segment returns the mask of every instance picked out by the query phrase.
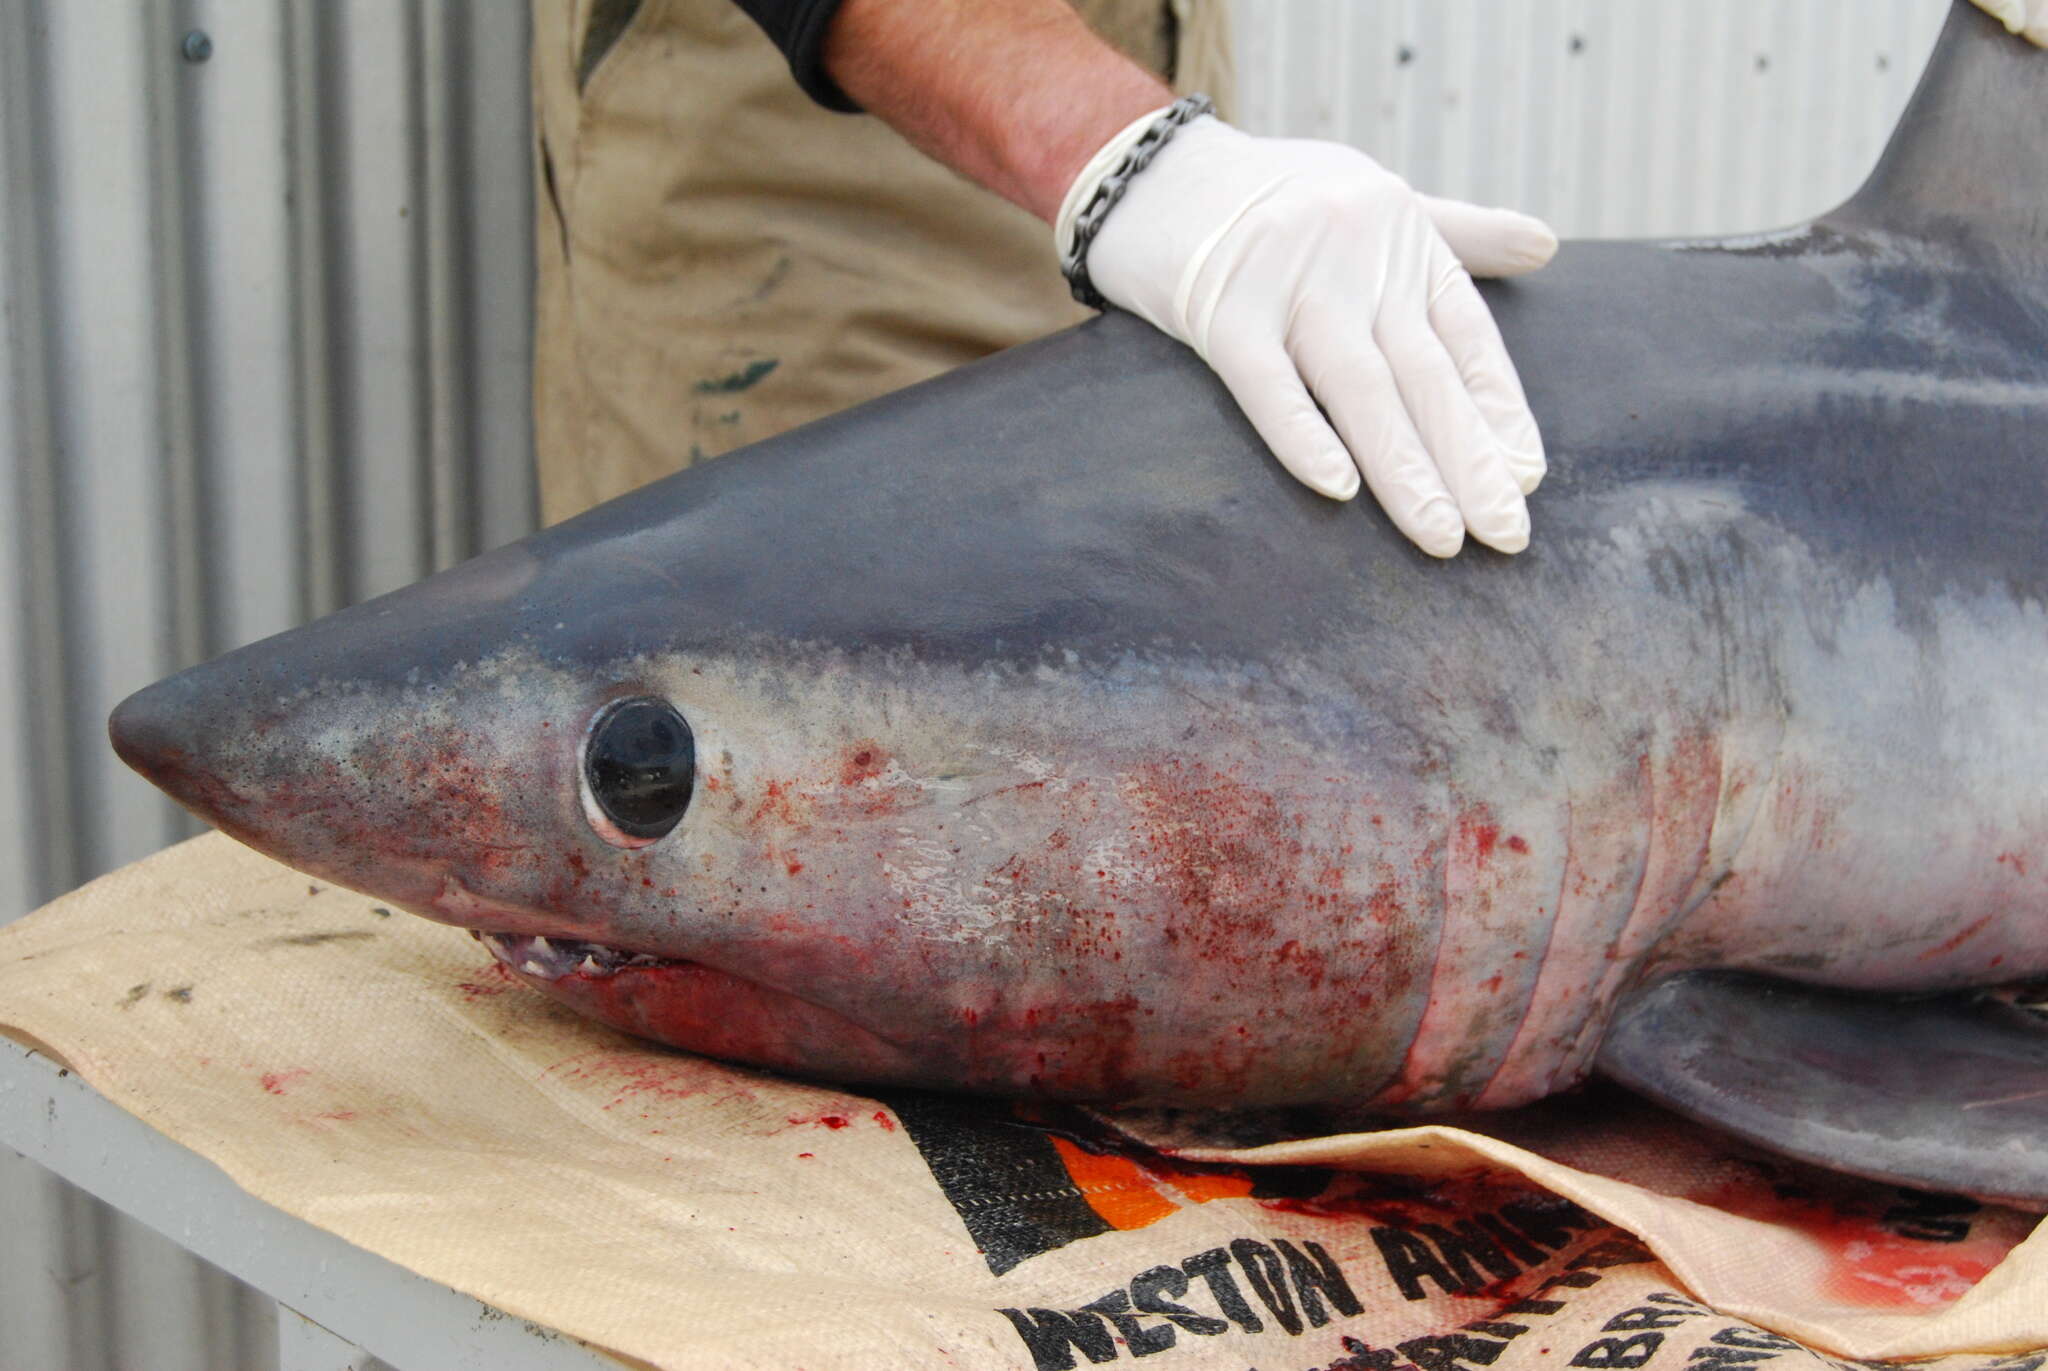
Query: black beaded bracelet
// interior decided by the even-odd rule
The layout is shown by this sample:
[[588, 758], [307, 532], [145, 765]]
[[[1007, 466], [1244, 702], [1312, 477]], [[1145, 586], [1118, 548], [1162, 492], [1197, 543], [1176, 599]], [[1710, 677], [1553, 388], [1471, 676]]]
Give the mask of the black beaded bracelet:
[[1125, 195], [1131, 180], [1148, 166], [1181, 126], [1215, 110], [1213, 100], [1205, 94], [1192, 94], [1182, 97], [1163, 111], [1101, 181], [1075, 220], [1072, 245], [1061, 266], [1075, 299], [1088, 308], [1103, 309], [1110, 303], [1093, 285], [1087, 266], [1088, 250], [1109, 214]]

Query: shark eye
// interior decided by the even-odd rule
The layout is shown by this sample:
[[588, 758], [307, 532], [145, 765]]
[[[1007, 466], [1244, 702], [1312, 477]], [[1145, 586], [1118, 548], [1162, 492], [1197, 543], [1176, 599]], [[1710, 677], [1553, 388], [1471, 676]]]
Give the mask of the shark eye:
[[661, 838], [676, 826], [690, 801], [694, 782], [694, 739], [688, 724], [677, 710], [664, 700], [642, 697], [613, 702], [595, 717], [585, 740], [583, 767], [586, 813], [600, 836], [618, 846], [639, 847]]

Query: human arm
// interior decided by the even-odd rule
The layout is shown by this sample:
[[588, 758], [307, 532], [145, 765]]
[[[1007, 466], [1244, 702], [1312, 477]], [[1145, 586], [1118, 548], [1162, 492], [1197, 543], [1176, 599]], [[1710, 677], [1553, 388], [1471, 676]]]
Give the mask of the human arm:
[[1064, 0], [844, 0], [825, 38], [824, 67], [852, 100], [884, 121], [920, 150], [1050, 224], [1073, 177], [1103, 142], [1134, 119], [1173, 101], [1173, 93], [1160, 79], [1101, 40]]
[[[1193, 346], [1215, 367], [1284, 467], [1320, 493], [1348, 500], [1364, 479], [1404, 533], [1438, 557], [1456, 553], [1466, 532], [1506, 552], [1527, 545], [1525, 499], [1544, 471], [1540, 439], [1498, 332], [1443, 233], [1473, 268], [1498, 274], [1542, 264], [1556, 244], [1546, 228], [1525, 216], [1423, 198], [1361, 153], [1335, 144], [1254, 138], [1208, 118], [1186, 128], [1138, 178], [1090, 248], [1089, 269], [1104, 295]], [[931, 155], [1050, 222], [1097, 151], [1171, 101], [1165, 85], [1094, 36], [1062, 0], [844, 0], [823, 34], [822, 69], [844, 94]]]

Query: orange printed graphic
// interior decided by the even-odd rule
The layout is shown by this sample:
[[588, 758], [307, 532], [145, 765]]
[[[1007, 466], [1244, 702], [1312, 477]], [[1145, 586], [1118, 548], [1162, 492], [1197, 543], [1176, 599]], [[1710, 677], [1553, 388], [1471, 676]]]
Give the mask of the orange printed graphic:
[[1108, 1153], [1091, 1152], [1056, 1134], [1051, 1140], [1071, 1180], [1092, 1210], [1115, 1230], [1131, 1230], [1149, 1226], [1187, 1206], [1221, 1198], [1242, 1197], [1252, 1193], [1250, 1176], [1207, 1172], [1160, 1171], [1142, 1165], [1129, 1157]]

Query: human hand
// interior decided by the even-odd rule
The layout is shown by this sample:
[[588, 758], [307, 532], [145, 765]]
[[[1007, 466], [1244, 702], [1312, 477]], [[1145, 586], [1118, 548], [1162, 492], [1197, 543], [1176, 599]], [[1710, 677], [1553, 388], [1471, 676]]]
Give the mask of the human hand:
[[2043, 47], [2048, 47], [2048, 0], [1974, 0], [1979, 6], [2004, 24], [2011, 32], [2018, 34]]
[[[1186, 124], [1130, 183], [1087, 250], [1087, 272], [1103, 296], [1191, 346], [1214, 368], [1286, 470], [1322, 495], [1346, 501], [1365, 483], [1401, 531], [1432, 556], [1452, 557], [1467, 534], [1505, 553], [1526, 547], [1530, 528], [1525, 499], [1546, 471], [1540, 435], [1496, 326], [1468, 274], [1509, 275], [1541, 267], [1556, 250], [1555, 234], [1530, 216], [1422, 196], [1368, 156], [1343, 144], [1255, 137], [1207, 116]], [[1057, 224], [1063, 250], [1073, 217], [1146, 120], [1105, 146], [1074, 181]]]

